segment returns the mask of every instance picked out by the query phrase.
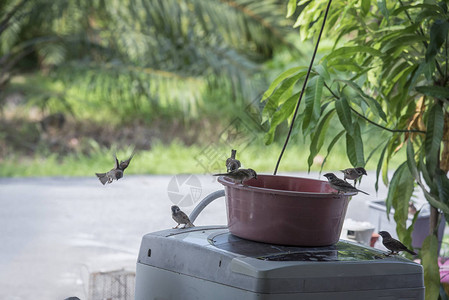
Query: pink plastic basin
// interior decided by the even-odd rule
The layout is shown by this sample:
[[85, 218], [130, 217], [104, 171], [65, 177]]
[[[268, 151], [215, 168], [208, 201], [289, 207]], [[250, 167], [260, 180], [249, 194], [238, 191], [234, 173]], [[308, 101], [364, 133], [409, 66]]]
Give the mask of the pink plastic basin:
[[225, 186], [228, 226], [231, 233], [239, 237], [255, 241], [275, 244], [301, 246], [325, 246], [332, 245], [338, 242], [350, 197], [356, 193], [337, 194], [326, 181], [287, 176], [259, 175], [257, 179], [252, 179], [245, 182], [246, 187], [225, 177], [219, 177], [218, 181]]

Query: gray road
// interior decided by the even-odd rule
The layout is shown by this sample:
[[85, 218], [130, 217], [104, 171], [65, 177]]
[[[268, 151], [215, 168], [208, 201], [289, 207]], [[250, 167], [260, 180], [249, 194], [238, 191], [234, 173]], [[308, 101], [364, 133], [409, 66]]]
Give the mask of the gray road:
[[[108, 271], [122, 268], [134, 270], [141, 237], [146, 233], [175, 226], [170, 214], [171, 201], [167, 191], [172, 176], [127, 176], [119, 181], [105, 187], [95, 178], [50, 178], [0, 179], [0, 230], [2, 241], [0, 245], [0, 299], [18, 300], [23, 299], [61, 299], [75, 295], [83, 299], [87, 299], [88, 277], [89, 272]], [[197, 219], [196, 225], [226, 224], [226, 211], [223, 198], [209, 205]], [[221, 185], [208, 175], [197, 175], [201, 189], [193, 191], [195, 197], [201, 198], [214, 191], [221, 189]], [[366, 212], [363, 208], [365, 198], [361, 197], [351, 201], [348, 215], [358, 216], [357, 219], [363, 219]], [[362, 188], [371, 194], [367, 199], [375, 199], [374, 187], [374, 174], [370, 174], [362, 183]], [[188, 185], [181, 185], [178, 193], [181, 197], [188, 194], [192, 191]], [[318, 174], [302, 174], [297, 175], [318, 179]], [[190, 205], [183, 209], [189, 214], [194, 206]], [[382, 198], [387, 194], [384, 188], [377, 197]]]

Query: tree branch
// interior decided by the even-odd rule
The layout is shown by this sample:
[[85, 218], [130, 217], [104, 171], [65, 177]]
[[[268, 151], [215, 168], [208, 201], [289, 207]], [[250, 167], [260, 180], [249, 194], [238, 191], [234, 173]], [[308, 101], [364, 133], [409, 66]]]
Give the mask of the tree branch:
[[[358, 117], [363, 119], [369, 123], [384, 130], [394, 133], [426, 133], [426, 131], [416, 130], [411, 130], [405, 129], [407, 130], [397, 129], [391, 129], [376, 123], [363, 115], [356, 110], [354, 108], [350, 107], [351, 111], [355, 113]], [[340, 97], [333, 92], [328, 85], [324, 81], [324, 86], [328, 89], [332, 96], [338, 100], [340, 100]]]

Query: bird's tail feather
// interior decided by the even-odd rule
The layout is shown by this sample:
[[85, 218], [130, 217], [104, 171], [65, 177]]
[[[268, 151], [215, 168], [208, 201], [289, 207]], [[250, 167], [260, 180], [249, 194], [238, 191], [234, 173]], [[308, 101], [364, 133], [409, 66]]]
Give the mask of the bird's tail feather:
[[413, 255], [417, 255], [417, 253], [415, 253], [415, 252], [408, 249], [405, 250], [405, 251]]
[[369, 195], [369, 194], [361, 190], [357, 190], [357, 191], [367, 195]]
[[96, 173], [96, 175], [99, 179], [104, 186], [108, 181], [108, 177], [107, 179], [106, 173]]
[[217, 174], [213, 174], [213, 176], [225, 176], [229, 174], [226, 173], [219, 173]]

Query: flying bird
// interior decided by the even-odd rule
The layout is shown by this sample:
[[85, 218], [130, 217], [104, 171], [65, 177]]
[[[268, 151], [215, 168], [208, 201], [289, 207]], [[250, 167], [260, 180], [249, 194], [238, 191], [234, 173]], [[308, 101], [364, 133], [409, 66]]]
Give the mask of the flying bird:
[[233, 171], [238, 169], [242, 166], [241, 165], [240, 161], [235, 158], [236, 156], [236, 150], [232, 149], [231, 152], [231, 157], [229, 157], [226, 161], [227, 172]]
[[343, 192], [343, 193], [350, 192], [361, 192], [367, 195], [369, 195], [369, 194], [356, 188], [344, 180], [338, 178], [332, 173], [327, 173], [322, 176], [324, 176], [328, 179], [330, 186], [334, 189], [338, 191], [338, 193]]
[[344, 173], [344, 180], [349, 179], [354, 180], [354, 186], [356, 186], [356, 181], [362, 176], [367, 174], [366, 170], [362, 167], [359, 167], [355, 168], [348, 168], [340, 171]]
[[135, 153], [134, 151], [128, 159], [124, 161], [120, 161], [119, 167], [123, 172], [129, 165], [129, 164]]
[[127, 160], [119, 162], [116, 155], [114, 155], [115, 159], [115, 164], [114, 168], [109, 171], [105, 173], [96, 173], [96, 175], [99, 179], [104, 186], [107, 182], [109, 184], [113, 182], [113, 180], [118, 180], [123, 177], [124, 171], [129, 165], [130, 162], [134, 155], [134, 152]]
[[105, 173], [95, 173], [98, 178], [99, 178], [100, 182], [104, 185], [107, 183], [109, 184], [113, 182], [113, 180], [117, 180], [123, 177], [123, 170], [120, 169], [120, 165], [116, 156], [115, 157], [115, 167], [109, 171]]
[[172, 205], [174, 206], [171, 206], [172, 213], [172, 217], [174, 221], [178, 223], [176, 227], [174, 227], [174, 229], [177, 228], [180, 224], [184, 224], [184, 227], [181, 228], [192, 227], [194, 227], [193, 222], [192, 224], [188, 216], [182, 211], [180, 209], [177, 205]]
[[379, 233], [382, 237], [382, 242], [385, 247], [392, 252], [389, 254], [394, 254], [399, 252], [401, 251], [405, 251], [413, 255], [418, 255], [415, 252], [410, 250], [404, 245], [399, 241], [391, 237], [391, 236], [388, 232], [384, 231], [380, 231]]
[[243, 185], [243, 182], [252, 178], [258, 179], [257, 178], [257, 173], [252, 169], [239, 169], [226, 173], [215, 174], [212, 176], [224, 176], [230, 178], [235, 182], [239, 182]]

